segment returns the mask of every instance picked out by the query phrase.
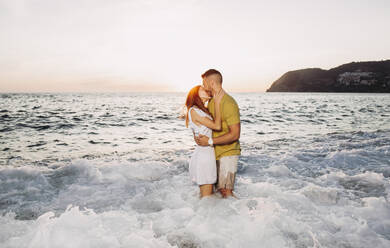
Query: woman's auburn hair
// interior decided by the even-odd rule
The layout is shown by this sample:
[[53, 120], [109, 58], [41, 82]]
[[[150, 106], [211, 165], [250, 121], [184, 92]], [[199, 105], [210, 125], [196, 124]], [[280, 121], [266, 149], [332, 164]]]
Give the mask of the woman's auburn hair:
[[192, 106], [196, 106], [197, 107], [203, 111], [211, 116], [210, 112], [208, 110], [204, 105], [199, 95], [199, 90], [201, 86], [202, 85], [197, 85], [190, 90], [187, 96], [186, 102], [185, 105], [187, 110], [186, 111], [186, 127], [188, 127], [188, 123], [189, 119], [188, 115], [190, 114], [189, 111]]

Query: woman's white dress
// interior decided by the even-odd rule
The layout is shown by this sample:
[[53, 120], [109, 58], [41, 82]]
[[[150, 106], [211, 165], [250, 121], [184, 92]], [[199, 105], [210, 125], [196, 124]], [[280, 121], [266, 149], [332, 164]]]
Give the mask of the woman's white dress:
[[[190, 159], [189, 166], [189, 172], [191, 180], [195, 183], [199, 185], [208, 184], [213, 184], [217, 181], [216, 162], [214, 148], [210, 146], [201, 146], [197, 145]], [[212, 119], [212, 117], [207, 114], [197, 107], [194, 106], [190, 108], [188, 114], [189, 122], [189, 126], [196, 135], [202, 134], [211, 138], [212, 136], [212, 130], [204, 125], [199, 126], [192, 122], [191, 114], [191, 109], [194, 109], [200, 116], [205, 117]]]

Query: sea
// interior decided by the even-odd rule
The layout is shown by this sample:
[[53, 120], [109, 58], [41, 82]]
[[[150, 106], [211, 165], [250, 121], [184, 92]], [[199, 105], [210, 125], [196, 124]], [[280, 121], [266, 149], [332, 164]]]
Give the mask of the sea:
[[180, 117], [186, 97], [186, 93], [1, 93], [0, 98], [0, 247], [27, 247], [32, 248], [75, 247], [187, 247], [246, 247], [297, 247], [389, 248], [390, 241], [390, 95], [362, 93], [231, 93], [239, 105], [241, 118], [241, 150], [234, 192], [237, 198], [222, 199], [218, 194], [200, 199], [198, 186], [191, 182], [188, 173], [188, 163], [195, 146], [191, 132]]

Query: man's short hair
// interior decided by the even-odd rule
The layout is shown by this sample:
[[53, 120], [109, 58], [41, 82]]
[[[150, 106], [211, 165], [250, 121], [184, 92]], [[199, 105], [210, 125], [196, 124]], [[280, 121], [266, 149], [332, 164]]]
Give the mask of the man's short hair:
[[214, 75], [218, 75], [220, 79], [220, 83], [222, 84], [222, 75], [218, 70], [214, 69], [210, 69], [208, 70], [201, 75], [201, 76], [203, 79], [209, 76]]

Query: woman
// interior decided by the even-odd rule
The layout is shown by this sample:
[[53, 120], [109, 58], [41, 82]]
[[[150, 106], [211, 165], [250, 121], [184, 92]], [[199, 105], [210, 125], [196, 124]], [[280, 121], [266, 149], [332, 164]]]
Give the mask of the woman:
[[[212, 133], [212, 129], [217, 130], [221, 130], [221, 123], [220, 102], [224, 93], [223, 91], [214, 97], [215, 103], [215, 111], [216, 115], [214, 120], [205, 105], [206, 102], [211, 98], [202, 86], [198, 85], [191, 89], [187, 95], [186, 104], [187, 109], [186, 120], [186, 127], [190, 127], [196, 137], [200, 134], [207, 136], [211, 139]], [[213, 194], [213, 185], [216, 181], [217, 177], [216, 170], [216, 162], [214, 150], [214, 147], [210, 146], [199, 146], [197, 145], [191, 157], [189, 164], [189, 172], [191, 180], [199, 185], [201, 197], [208, 196]]]

